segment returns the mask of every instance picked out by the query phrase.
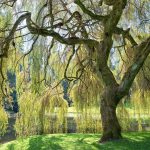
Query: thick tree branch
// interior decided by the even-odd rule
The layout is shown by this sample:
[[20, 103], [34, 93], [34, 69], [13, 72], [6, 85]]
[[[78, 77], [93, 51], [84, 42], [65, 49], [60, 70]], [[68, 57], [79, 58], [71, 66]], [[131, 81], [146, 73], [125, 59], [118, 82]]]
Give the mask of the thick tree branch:
[[17, 0], [5, 0], [1, 2], [0, 3], [1, 6], [0, 7], [3, 5], [7, 5], [8, 6], [13, 7]]
[[[108, 18], [105, 20], [104, 25], [104, 34], [103, 47], [102, 45], [103, 49], [105, 58], [106, 62], [107, 62], [110, 52], [110, 51], [112, 47], [113, 42], [112, 39], [112, 35], [121, 17], [123, 10], [125, 7], [127, 3], [127, 0], [115, 0], [113, 3], [113, 8]], [[107, 2], [109, 2], [108, 0]]]
[[96, 20], [103, 21], [107, 16], [98, 15], [93, 13], [92, 11], [88, 10], [80, 0], [75, 0], [74, 3], [78, 5], [82, 10], [85, 14], [89, 15], [92, 19]]
[[99, 46], [94, 48], [96, 48], [97, 56], [96, 61], [96, 65], [95, 72], [100, 79], [102, 78], [105, 85], [106, 86], [111, 86], [113, 87], [118, 86], [117, 82], [112, 72], [109, 67], [108, 68], [107, 62], [105, 58], [106, 58], [104, 55], [103, 46], [103, 42], [102, 42], [98, 45]]
[[137, 52], [136, 56], [135, 56], [133, 64], [129, 67], [127, 71], [123, 77], [122, 81], [121, 82], [118, 89], [118, 97], [122, 98], [123, 97], [127, 94], [136, 76], [143, 65], [146, 59], [150, 53], [150, 37], [145, 41], [143, 42], [139, 45], [135, 47], [135, 48]]
[[[96, 59], [97, 64], [96, 65], [97, 71], [96, 71], [98, 76], [101, 78], [102, 77], [104, 82], [106, 86], [110, 86], [114, 87], [118, 86], [118, 85], [113, 74], [107, 64], [108, 59], [109, 57], [110, 51], [112, 47], [113, 43], [112, 39], [112, 35], [121, 17], [123, 10], [125, 7], [127, 3], [127, 1], [125, 0], [116, 0], [115, 2], [114, 0], [112, 4], [111, 1], [107, 1], [107, 4], [112, 5], [113, 5], [113, 8], [110, 14], [107, 18], [104, 23], [104, 35], [103, 39], [98, 46], [99, 47], [95, 47], [97, 52], [97, 61]], [[105, 2], [106, 4], [106, 1]]]
[[47, 30], [43, 28], [36, 28], [31, 26], [27, 26], [30, 28], [28, 28], [32, 34], [38, 34], [42, 36], [50, 36], [54, 38], [58, 41], [63, 44], [71, 45], [78, 44], [83, 44], [87, 43], [91, 45], [99, 44], [98, 43], [98, 42], [94, 40], [90, 39], [83, 39], [76, 37], [65, 38], [56, 32], [52, 30]]
[[7, 57], [8, 53], [8, 48], [9, 50], [10, 43], [14, 36], [14, 34], [16, 31], [19, 24], [30, 15], [30, 13], [26, 13], [22, 15], [21, 15], [14, 24], [9, 34], [6, 38], [5, 40], [4, 38], [4, 41], [1, 46], [1, 50], [2, 54], [0, 54], [0, 57]]
[[114, 30], [114, 33], [117, 34], [122, 34], [123, 37], [129, 40], [132, 45], [133, 46], [134, 46], [138, 45], [130, 33], [130, 28], [129, 28], [126, 30], [124, 30], [121, 28], [116, 27]]
[[112, 6], [110, 5], [114, 5], [116, 0], [102, 0], [102, 2], [103, 2], [107, 5]]
[[7, 57], [8, 53], [9, 46], [11, 41], [13, 38], [15, 32], [19, 24], [25, 19], [26, 19], [27, 27], [29, 30], [31, 34], [39, 35], [44, 36], [50, 36], [57, 40], [58, 41], [63, 44], [71, 45], [78, 44], [82, 44], [97, 45], [98, 43], [97, 41], [90, 39], [86, 39], [75, 37], [65, 38], [58, 33], [52, 30], [48, 30], [44, 28], [41, 28], [37, 25], [31, 20], [31, 13], [29, 12], [27, 13], [26, 13], [20, 16], [15, 23], [9, 34], [4, 41], [2, 45], [2, 51], [1, 49], [2, 53], [1, 52], [0, 57]]

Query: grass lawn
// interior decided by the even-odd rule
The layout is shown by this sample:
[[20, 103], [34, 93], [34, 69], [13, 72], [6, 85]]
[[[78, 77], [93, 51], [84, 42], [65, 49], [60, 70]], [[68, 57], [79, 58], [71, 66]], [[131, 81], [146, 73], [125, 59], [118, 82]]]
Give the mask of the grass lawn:
[[124, 133], [123, 135], [124, 137], [125, 138], [119, 141], [110, 142], [103, 144], [99, 144], [98, 141], [101, 135], [97, 134], [55, 134], [38, 136], [34, 136], [24, 139], [20, 139], [1, 145], [0, 146], [0, 150], [150, 150], [150, 132], [136, 132], [132, 133]]

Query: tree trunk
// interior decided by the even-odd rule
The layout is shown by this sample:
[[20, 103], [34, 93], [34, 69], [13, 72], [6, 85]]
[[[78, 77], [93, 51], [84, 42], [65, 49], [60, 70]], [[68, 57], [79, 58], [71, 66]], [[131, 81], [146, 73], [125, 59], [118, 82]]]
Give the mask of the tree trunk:
[[100, 140], [100, 142], [104, 142], [113, 140], [117, 140], [122, 138], [121, 133], [121, 126], [119, 124], [116, 113], [117, 104], [119, 103], [119, 99], [118, 101], [115, 95], [115, 92], [110, 88], [103, 96], [102, 100], [101, 101], [101, 110], [100, 108], [101, 118], [102, 122], [103, 134]]

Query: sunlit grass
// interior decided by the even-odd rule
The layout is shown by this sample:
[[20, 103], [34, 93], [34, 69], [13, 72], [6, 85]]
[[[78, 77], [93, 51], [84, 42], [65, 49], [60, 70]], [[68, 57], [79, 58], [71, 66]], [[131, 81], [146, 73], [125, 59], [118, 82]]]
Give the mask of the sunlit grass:
[[150, 147], [150, 132], [136, 132], [132, 133], [123, 133], [124, 139], [117, 141], [110, 142], [103, 144], [99, 144], [98, 141], [101, 135], [99, 134], [56, 134], [50, 135], [34, 136], [24, 139], [18, 139], [18, 140], [7, 143], [0, 146], [0, 150], [100, 150], [98, 149], [107, 150], [148, 150]]

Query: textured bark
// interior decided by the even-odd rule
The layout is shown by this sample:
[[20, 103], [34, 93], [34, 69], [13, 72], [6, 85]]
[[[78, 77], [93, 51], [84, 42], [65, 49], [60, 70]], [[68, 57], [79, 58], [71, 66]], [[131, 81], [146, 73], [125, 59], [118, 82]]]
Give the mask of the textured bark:
[[[100, 111], [102, 123], [103, 133], [102, 137], [100, 140], [100, 142], [105, 142], [113, 140], [121, 139], [122, 138], [121, 133], [121, 128], [118, 121], [116, 114], [116, 109], [118, 104], [120, 100], [117, 96], [118, 88], [119, 86], [115, 79], [115, 78], [112, 72], [108, 66], [106, 61], [108, 56], [104, 54], [108, 48], [109, 47], [104, 44], [106, 43], [101, 43], [97, 49], [97, 50], [100, 55], [97, 56], [97, 72], [96, 72], [98, 77], [100, 78], [102, 77], [105, 87], [103, 95], [101, 99], [101, 104]], [[101, 56], [106, 56], [102, 58], [99, 57]], [[110, 46], [112, 45], [110, 41]]]
[[100, 142], [104, 142], [108, 141], [117, 140], [122, 138], [121, 133], [121, 127], [118, 121], [116, 113], [117, 103], [118, 105], [119, 101], [116, 96], [115, 88], [109, 87], [105, 89], [107, 91], [105, 91], [102, 99], [101, 100], [101, 108], [100, 110], [102, 122], [103, 132], [103, 134], [100, 140]]
[[103, 130], [103, 134], [100, 140], [100, 142], [104, 142], [113, 140], [117, 140], [122, 138], [121, 133], [121, 128], [118, 121], [116, 114], [116, 108], [117, 106], [115, 105], [107, 104], [107, 101], [103, 99], [101, 102], [101, 114], [102, 124]]
[[103, 130], [103, 134], [101, 139], [100, 142], [104, 142], [113, 140], [117, 140], [122, 138], [121, 133], [121, 128], [118, 121], [116, 114], [116, 108], [115, 106], [107, 105], [105, 101], [102, 101], [101, 104], [101, 115]]

